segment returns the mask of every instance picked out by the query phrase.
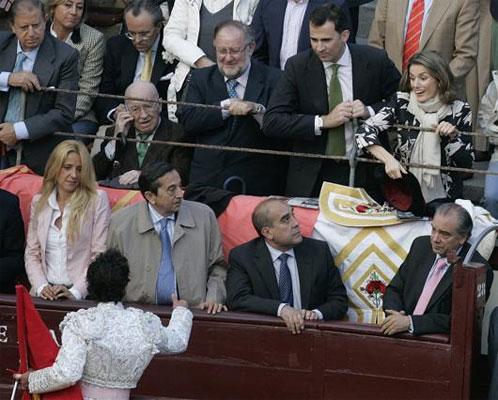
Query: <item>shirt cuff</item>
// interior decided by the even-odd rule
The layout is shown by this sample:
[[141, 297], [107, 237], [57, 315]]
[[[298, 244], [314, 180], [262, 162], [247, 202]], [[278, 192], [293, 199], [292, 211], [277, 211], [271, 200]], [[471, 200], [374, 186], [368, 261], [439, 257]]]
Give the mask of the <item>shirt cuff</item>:
[[10, 76], [11, 73], [9, 72], [1, 72], [0, 75], [0, 91], [4, 91], [5, 92], [9, 90], [8, 80]]
[[230, 116], [230, 112], [224, 108], [229, 106], [231, 102], [231, 101], [230, 97], [229, 99], [226, 99], [220, 102], [220, 107], [221, 105], [222, 109], [221, 111], [223, 120], [225, 120], [229, 118]]
[[320, 116], [315, 116], [314, 131], [316, 136], [321, 136], [322, 132], [323, 125], [323, 121]]
[[112, 140], [113, 141], [108, 142], [104, 148], [104, 151], [106, 156], [110, 161], [114, 160], [116, 145], [116, 141]]
[[22, 140], [29, 139], [29, 135], [25, 122], [21, 121], [13, 124], [13, 126], [17, 140]]
[[112, 123], [116, 122], [115, 121], [115, 117], [114, 114], [116, 110], [116, 108], [112, 108], [107, 114], [107, 119]]
[[277, 315], [279, 317], [281, 317], [281, 313], [283, 308], [289, 304], [286, 303], [281, 303], [278, 308]]
[[367, 109], [371, 118], [373, 116], [375, 115], [375, 112], [371, 106], [367, 106]]
[[317, 315], [319, 320], [323, 320], [323, 314], [317, 309], [313, 309], [312, 311]]
[[412, 317], [410, 316], [409, 315], [410, 325], [408, 331], [409, 333], [413, 334], [414, 330]]
[[42, 290], [47, 286], [48, 286], [48, 283], [46, 283], [42, 285], [37, 288], [36, 293], [37, 297], [40, 297], [41, 295]]
[[70, 288], [69, 291], [74, 296], [75, 300], [80, 300], [82, 299], [82, 295], [81, 295], [80, 291], [74, 288]]

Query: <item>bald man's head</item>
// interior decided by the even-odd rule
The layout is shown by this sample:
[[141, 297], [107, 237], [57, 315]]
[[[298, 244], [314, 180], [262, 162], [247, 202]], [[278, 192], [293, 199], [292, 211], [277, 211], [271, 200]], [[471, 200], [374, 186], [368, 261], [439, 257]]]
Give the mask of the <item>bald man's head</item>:
[[156, 101], [160, 99], [157, 89], [153, 84], [147, 81], [138, 80], [127, 87], [125, 93], [125, 97], [138, 98], [144, 100], [126, 100], [125, 104], [128, 111], [134, 118], [134, 126], [139, 132], [147, 134], [151, 133], [158, 127], [162, 105]]

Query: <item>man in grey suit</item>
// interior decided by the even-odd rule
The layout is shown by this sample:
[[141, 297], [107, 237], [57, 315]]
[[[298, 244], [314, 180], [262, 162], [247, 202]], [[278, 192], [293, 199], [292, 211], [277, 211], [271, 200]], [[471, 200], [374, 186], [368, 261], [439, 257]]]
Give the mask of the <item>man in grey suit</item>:
[[184, 200], [179, 173], [170, 165], [160, 160], [147, 165], [142, 169], [138, 182], [139, 188], [146, 201], [125, 208], [112, 215], [108, 235], [108, 248], [117, 248], [127, 257], [130, 267], [130, 281], [126, 290], [125, 300], [131, 302], [171, 304], [171, 294], [176, 294], [178, 298], [186, 300], [192, 306], [204, 309], [209, 313], [217, 313], [227, 308], [223, 305], [226, 295], [225, 287], [226, 267], [221, 246], [221, 237], [215, 216], [211, 209], [202, 204]]
[[13, 33], [0, 32], [0, 118], [0, 142], [7, 151], [9, 164], [15, 163], [16, 159], [26, 164], [37, 173], [42, 174], [49, 155], [58, 142], [64, 139], [51, 135], [56, 131], [70, 131], [75, 112], [76, 94], [50, 93], [40, 91], [41, 87], [50, 87], [78, 90], [78, 52], [45, 32], [45, 15], [42, 3], [38, 0], [20, 0], [15, 2], [11, 9], [10, 24]]

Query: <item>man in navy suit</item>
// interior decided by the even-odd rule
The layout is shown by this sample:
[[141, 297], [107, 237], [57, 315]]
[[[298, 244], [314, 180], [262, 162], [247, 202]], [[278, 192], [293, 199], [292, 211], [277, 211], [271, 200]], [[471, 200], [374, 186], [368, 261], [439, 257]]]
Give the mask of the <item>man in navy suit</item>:
[[[354, 131], [358, 119], [368, 118], [383, 106], [383, 100], [388, 99], [397, 91], [400, 75], [392, 62], [384, 51], [367, 46], [347, 44], [349, 36], [349, 22], [346, 15], [340, 7], [331, 4], [315, 8], [310, 17], [310, 37], [312, 49], [299, 53], [288, 60], [283, 76], [272, 96], [263, 120], [263, 132], [270, 137], [293, 140], [293, 150], [299, 152], [349, 156], [355, 152]], [[330, 160], [303, 158], [294, 157], [290, 159], [286, 191], [286, 195], [315, 197], [319, 194], [322, 182], [327, 181], [347, 185], [349, 180], [349, 164]], [[363, 179], [356, 181], [356, 186], [366, 187], [365, 182], [374, 182], [366, 176], [373, 168], [359, 163], [356, 176]], [[342, 100], [335, 102], [331, 101], [329, 95], [335, 93], [329, 89], [334, 81], [336, 96], [340, 86]], [[336, 148], [332, 145], [333, 139], [342, 139], [341, 148]]]
[[[191, 138], [201, 144], [205, 144], [264, 149], [285, 149], [286, 141], [278, 141], [265, 137], [261, 131], [262, 117], [271, 94], [282, 74], [278, 69], [270, 68], [251, 59], [255, 44], [251, 29], [239, 21], [225, 21], [216, 27], [214, 33], [214, 45], [216, 52], [217, 65], [192, 71], [192, 76], [186, 97], [187, 102], [222, 106], [223, 110], [217, 110], [195, 107], [181, 107], [178, 112], [179, 122], [183, 125], [186, 139]], [[282, 194], [284, 186], [287, 162], [286, 158], [242, 152], [224, 152], [197, 148], [194, 152], [190, 173], [190, 182], [214, 187], [223, 188], [239, 193], [258, 195]]]
[[237, 247], [232, 250], [229, 256], [229, 265], [226, 284], [227, 292], [227, 305], [230, 310], [243, 311], [273, 315], [282, 318], [292, 333], [300, 333], [304, 327], [304, 320], [338, 320], [343, 318], [347, 309], [347, 294], [326, 242], [302, 237], [299, 226], [291, 208], [284, 199], [270, 198], [260, 203], [253, 212], [252, 221], [259, 237]]
[[255, 34], [256, 46], [253, 57], [258, 60], [270, 66], [283, 70], [287, 59], [299, 52], [310, 49], [309, 22], [309, 18], [311, 14], [317, 7], [327, 3], [332, 3], [341, 7], [345, 13], [349, 16], [349, 10], [346, 4], [346, 0], [334, 0], [330, 1], [324, 0], [261, 0], [258, 4], [252, 22], [251, 26]]

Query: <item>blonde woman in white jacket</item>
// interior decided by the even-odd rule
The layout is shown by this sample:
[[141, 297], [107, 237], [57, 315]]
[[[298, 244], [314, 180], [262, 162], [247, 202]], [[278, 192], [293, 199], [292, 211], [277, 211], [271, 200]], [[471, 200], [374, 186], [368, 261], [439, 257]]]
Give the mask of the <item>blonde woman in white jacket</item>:
[[[177, 100], [177, 94], [182, 88], [191, 68], [200, 68], [209, 66], [217, 62], [213, 55], [210, 59], [206, 54], [210, 49], [203, 49], [198, 45], [200, 40], [212, 46], [212, 33], [206, 42], [199, 36], [210, 27], [201, 27], [201, 13], [207, 12], [212, 23], [216, 21], [217, 16], [226, 15], [224, 20], [231, 19], [240, 21], [245, 24], [250, 25], [259, 0], [176, 0], [168, 22], [164, 29], [163, 44], [165, 51], [162, 55], [166, 63], [175, 60], [179, 61], [168, 89], [168, 100]], [[169, 120], [175, 121], [176, 106], [169, 104], [168, 109]]]

